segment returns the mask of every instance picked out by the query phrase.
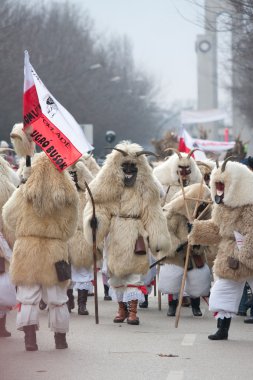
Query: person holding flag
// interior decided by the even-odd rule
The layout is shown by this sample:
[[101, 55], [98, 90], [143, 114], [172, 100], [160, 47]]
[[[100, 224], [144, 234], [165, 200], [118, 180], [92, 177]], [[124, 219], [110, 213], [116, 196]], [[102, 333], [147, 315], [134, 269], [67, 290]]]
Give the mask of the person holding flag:
[[42, 82], [30, 63], [27, 50], [25, 54], [23, 110], [24, 130], [29, 140], [33, 140], [43, 151], [35, 156], [31, 162], [30, 156], [26, 156], [26, 165], [28, 169], [20, 187], [15, 191], [3, 208], [3, 219], [9, 229], [15, 233], [16, 239], [10, 268], [10, 272], [13, 283], [17, 286], [17, 299], [19, 303], [19, 311], [17, 315], [17, 329], [25, 331], [25, 347], [27, 351], [37, 351], [36, 331], [39, 327], [38, 307], [41, 297], [48, 304], [49, 316], [49, 326], [55, 334], [55, 345], [57, 349], [67, 348], [66, 336], [69, 326], [69, 312], [66, 304], [68, 300], [66, 292], [71, 276], [70, 266], [68, 262], [68, 246], [67, 241], [73, 236], [77, 226], [78, 212], [78, 194], [74, 183], [69, 173], [64, 170], [74, 163], [85, 153], [93, 149], [86, 139], [80, 126], [64, 107], [55, 99]]

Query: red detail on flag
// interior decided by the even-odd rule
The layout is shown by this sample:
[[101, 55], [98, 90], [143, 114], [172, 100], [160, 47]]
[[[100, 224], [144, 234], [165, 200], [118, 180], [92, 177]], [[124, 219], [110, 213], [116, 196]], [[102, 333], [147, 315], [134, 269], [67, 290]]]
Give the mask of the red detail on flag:
[[23, 110], [24, 128], [27, 127], [37, 120], [42, 115], [41, 108], [38, 97], [35, 85], [31, 87], [24, 93], [23, 98]]
[[61, 172], [80, 158], [82, 154], [75, 147], [71, 142], [42, 112], [35, 85], [34, 85], [24, 93], [23, 102], [24, 132], [27, 127], [32, 126], [33, 130], [31, 136], [34, 142], [46, 153], [48, 157], [58, 170]]
[[190, 149], [185, 145], [185, 141], [183, 137], [180, 137], [178, 149], [180, 153], [181, 152], [189, 153], [191, 149]]

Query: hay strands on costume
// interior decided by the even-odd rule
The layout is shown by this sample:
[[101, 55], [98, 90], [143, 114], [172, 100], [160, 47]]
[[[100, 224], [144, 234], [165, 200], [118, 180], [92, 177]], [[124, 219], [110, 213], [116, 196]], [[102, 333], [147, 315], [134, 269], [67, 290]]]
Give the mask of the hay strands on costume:
[[89, 187], [86, 181], [85, 180], [85, 185], [91, 199], [93, 212], [92, 215], [91, 226], [92, 230], [93, 250], [93, 260], [94, 280], [94, 293], [95, 313], [95, 320], [96, 324], [99, 324], [98, 305], [98, 301], [97, 282], [97, 269], [96, 252], [97, 248], [96, 247], [96, 239], [97, 221], [95, 211], [95, 204], [93, 196]]
[[[179, 296], [178, 305], [176, 311], [175, 328], [179, 327], [178, 326], [183, 297], [183, 294], [186, 280], [187, 272], [188, 265], [191, 248], [191, 244], [188, 244], [185, 259], [185, 263], [182, 281]], [[203, 187], [204, 177], [202, 177], [202, 179], [199, 194], [196, 203], [192, 218], [191, 218], [188, 207], [187, 202], [187, 198], [185, 195], [185, 193], [181, 176], [179, 175], [180, 183], [182, 191], [184, 202], [189, 223], [193, 223], [192, 222], [195, 218], [197, 212], [198, 206], [201, 201], [205, 202], [205, 200], [201, 200], [200, 198], [202, 191]], [[205, 209], [202, 212], [197, 219], [198, 219], [202, 216], [204, 211], [206, 211], [210, 206], [210, 202]]]

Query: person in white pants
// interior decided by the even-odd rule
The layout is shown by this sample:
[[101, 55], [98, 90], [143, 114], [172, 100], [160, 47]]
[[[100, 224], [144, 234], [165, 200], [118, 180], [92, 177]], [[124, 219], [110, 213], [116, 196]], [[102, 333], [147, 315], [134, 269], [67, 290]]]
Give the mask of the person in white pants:
[[212, 198], [215, 203], [212, 212], [211, 220], [194, 222], [189, 237], [190, 244], [205, 244], [217, 246], [217, 254], [214, 264], [213, 270], [216, 281], [211, 289], [211, 293], [209, 301], [209, 309], [214, 312], [217, 320], [217, 332], [208, 336], [209, 340], [223, 340], [228, 339], [228, 333], [232, 317], [237, 313], [245, 282], [249, 282], [252, 286], [253, 270], [253, 236], [252, 232], [253, 220], [253, 176], [251, 171], [245, 166], [237, 162], [230, 162], [228, 157], [221, 166], [213, 170], [210, 181]]
[[75, 186], [68, 172], [59, 172], [50, 161], [43, 151], [34, 157], [27, 178], [12, 195], [3, 207], [3, 219], [6, 226], [15, 233], [16, 239], [10, 266], [10, 273], [12, 281], [17, 287], [17, 298], [20, 303], [17, 318], [17, 328], [25, 332], [25, 347], [27, 351], [34, 351], [38, 350], [36, 339], [36, 331], [39, 327], [38, 312], [38, 306], [42, 297], [49, 306], [49, 326], [54, 333], [55, 341], [55, 348], [60, 349], [67, 348], [66, 335], [69, 324], [69, 313], [66, 305], [67, 299], [66, 292], [70, 277], [70, 269], [68, 261], [68, 248], [67, 241], [73, 235], [77, 225], [77, 211], [78, 198]]

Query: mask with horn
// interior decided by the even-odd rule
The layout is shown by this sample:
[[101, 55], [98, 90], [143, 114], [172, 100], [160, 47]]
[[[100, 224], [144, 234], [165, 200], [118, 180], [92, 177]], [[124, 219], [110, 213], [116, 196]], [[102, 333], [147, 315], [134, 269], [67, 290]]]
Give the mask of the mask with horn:
[[[127, 159], [123, 161], [121, 165], [122, 170], [124, 174], [124, 185], [127, 187], [133, 187], [136, 181], [138, 172], [138, 158], [142, 156], [143, 155], [152, 155], [158, 158], [159, 156], [154, 153], [149, 151], [141, 150], [133, 152], [128, 152], [128, 149], [124, 150], [120, 148], [116, 147], [112, 149], [115, 150], [121, 153], [124, 158], [126, 158]], [[126, 149], [128, 147], [127, 143], [126, 145]]]
[[189, 185], [190, 183], [191, 167], [191, 163], [190, 159], [193, 153], [197, 150], [199, 150], [198, 148], [192, 149], [187, 155], [182, 155], [177, 149], [173, 148], [168, 148], [164, 151], [173, 151], [177, 154], [179, 159], [177, 169], [178, 177], [179, 175], [178, 181], [180, 184], [180, 176], [184, 187]]

